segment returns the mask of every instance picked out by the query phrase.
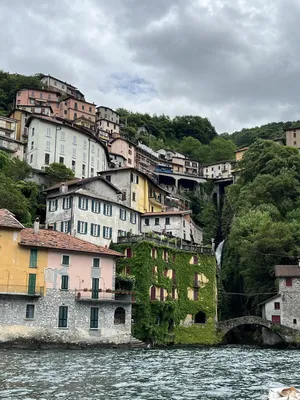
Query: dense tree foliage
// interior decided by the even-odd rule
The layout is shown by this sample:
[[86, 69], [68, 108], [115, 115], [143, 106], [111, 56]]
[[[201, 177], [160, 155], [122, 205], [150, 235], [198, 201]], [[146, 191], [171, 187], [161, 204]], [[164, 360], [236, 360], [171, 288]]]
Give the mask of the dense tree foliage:
[[274, 265], [282, 263], [294, 263], [295, 258], [299, 257], [300, 245], [300, 156], [298, 151], [293, 148], [281, 146], [271, 141], [260, 140], [251, 146], [240, 165], [241, 169], [241, 176], [237, 183], [227, 188], [222, 223], [223, 232], [227, 239], [225, 249], [223, 269], [223, 283], [227, 292], [236, 293], [243, 292], [246, 296], [232, 296], [229, 300], [230, 316], [255, 312], [258, 303], [271, 296], [270, 293], [275, 293], [276, 289], [274, 273]]
[[0, 115], [5, 115], [12, 109], [15, 99], [16, 95], [16, 91], [23, 88], [31, 88], [36, 89], [41, 88], [40, 78], [40, 73], [32, 76], [28, 76], [17, 74], [11, 74], [7, 72], [0, 70]]
[[240, 131], [233, 132], [232, 134], [225, 133], [220, 136], [222, 137], [231, 140], [235, 143], [238, 148], [246, 147], [249, 146], [259, 139], [270, 139], [285, 138], [285, 129], [296, 126], [299, 127], [300, 125], [300, 121], [296, 121], [292, 122], [288, 121], [286, 122], [274, 122], [263, 125], [259, 127], [249, 128], [245, 128]]
[[46, 174], [53, 183], [53, 181], [58, 182], [65, 181], [73, 179], [75, 176], [74, 172], [63, 164], [61, 163], [53, 163], [44, 169]]

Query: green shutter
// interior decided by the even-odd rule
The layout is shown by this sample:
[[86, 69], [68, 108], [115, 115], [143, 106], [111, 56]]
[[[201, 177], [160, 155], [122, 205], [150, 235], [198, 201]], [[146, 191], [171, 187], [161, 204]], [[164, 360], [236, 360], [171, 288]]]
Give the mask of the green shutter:
[[57, 227], [56, 221], [53, 226], [54, 231], [56, 231], [56, 225]]
[[82, 206], [82, 200], [80, 196], [79, 198], [79, 206], [80, 210]]
[[28, 294], [32, 294], [31, 295], [35, 294], [36, 288], [36, 274], [29, 274], [28, 285]]
[[70, 220], [66, 223], [68, 223], [68, 233], [72, 232], [71, 231], [71, 221]]
[[98, 324], [99, 308], [97, 307], [91, 307], [90, 320], [90, 328], [92, 329], [96, 329], [98, 328]]
[[63, 209], [65, 209], [65, 198], [63, 198]]
[[110, 228], [110, 238], [112, 238], [112, 228]]
[[103, 226], [103, 238], [105, 238], [105, 226]]
[[60, 306], [59, 309], [59, 314], [58, 327], [67, 327], [68, 315], [68, 307], [66, 306]]
[[90, 200], [86, 199], [86, 210], [88, 210], [89, 206], [89, 201]]
[[94, 299], [98, 299], [99, 295], [99, 278], [93, 278], [92, 281], [92, 298]]
[[37, 253], [38, 253], [37, 249], [31, 249], [30, 252], [30, 258], [29, 267], [33, 268], [37, 268]]
[[85, 234], [87, 234], [88, 224], [89, 223], [85, 222]]
[[58, 206], [58, 201], [56, 198], [55, 203], [55, 210], [57, 210]]
[[62, 275], [61, 280], [61, 289], [66, 290], [69, 288], [69, 276], [67, 275]]
[[112, 216], [112, 205], [110, 205], [110, 216]]
[[61, 227], [60, 231], [63, 232], [63, 222], [61, 222]]
[[80, 221], [78, 221], [77, 226], [77, 232], [80, 233]]
[[93, 237], [93, 228], [94, 224], [91, 223], [90, 233]]
[[98, 225], [97, 232], [97, 236], [100, 237], [100, 225]]

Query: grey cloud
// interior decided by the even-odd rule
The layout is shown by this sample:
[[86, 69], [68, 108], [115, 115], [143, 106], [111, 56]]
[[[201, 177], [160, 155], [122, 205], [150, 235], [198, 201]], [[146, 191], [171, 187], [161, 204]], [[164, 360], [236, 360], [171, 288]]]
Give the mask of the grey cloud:
[[[235, 0], [113, 0], [109, 2], [102, 0], [39, 0], [1, 0], [0, 5], [0, 21], [1, 37], [7, 39], [0, 42], [1, 60], [0, 67], [11, 72], [30, 73], [41, 72], [50, 73], [72, 83], [85, 92], [88, 100], [114, 107], [127, 107], [133, 110], [161, 113], [172, 115], [195, 113], [209, 118], [219, 132], [230, 131], [273, 121], [298, 119], [298, 93], [300, 89], [299, 71], [300, 63], [298, 59], [300, 30], [298, 23], [300, 15], [300, 3], [296, 0], [285, 1], [281, 0]], [[15, 20], [11, 24], [11, 14]]]

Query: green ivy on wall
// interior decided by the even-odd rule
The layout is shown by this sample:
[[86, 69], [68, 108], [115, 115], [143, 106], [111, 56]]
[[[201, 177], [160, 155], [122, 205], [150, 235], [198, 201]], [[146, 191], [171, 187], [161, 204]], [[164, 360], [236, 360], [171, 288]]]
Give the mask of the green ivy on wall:
[[[123, 274], [126, 269], [130, 268], [130, 274], [135, 277], [135, 303], [133, 307], [133, 314], [135, 322], [133, 326], [133, 335], [142, 340], [151, 341], [158, 344], [167, 344], [171, 343], [184, 344], [203, 344], [210, 345], [218, 343], [220, 340], [215, 327], [216, 303], [216, 268], [214, 256], [176, 250], [165, 245], [159, 245], [146, 241], [138, 243], [112, 245], [115, 250], [124, 253], [127, 248], [131, 248], [132, 257], [121, 259], [117, 262], [117, 274]], [[190, 300], [188, 296], [188, 289], [194, 287], [194, 279], [195, 273], [202, 274], [208, 279], [207, 283], [199, 287], [198, 301]], [[206, 314], [206, 324], [192, 324], [184, 327], [181, 323], [190, 313], [193, 317], [200, 311]], [[151, 300], [150, 295], [151, 286], [159, 287], [165, 289], [168, 294], [166, 301]], [[174, 280], [164, 275], [166, 269], [175, 271], [176, 278]], [[198, 255], [198, 264], [189, 264], [193, 255]], [[178, 296], [176, 300], [172, 299], [172, 287], [177, 289]], [[168, 251], [168, 262], [163, 259], [163, 250]], [[157, 252], [157, 257], [153, 259], [151, 255], [154, 247]], [[157, 272], [153, 273], [156, 267]]]

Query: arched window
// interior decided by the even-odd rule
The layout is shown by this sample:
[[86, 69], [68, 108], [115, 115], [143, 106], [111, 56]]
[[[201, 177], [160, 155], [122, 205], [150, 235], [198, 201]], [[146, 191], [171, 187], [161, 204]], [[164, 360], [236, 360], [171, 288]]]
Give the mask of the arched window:
[[194, 320], [195, 324], [205, 324], [206, 322], [206, 317], [205, 313], [204, 313], [201, 311], [199, 311], [195, 316]]
[[114, 317], [114, 324], [125, 324], [125, 309], [121, 307], [119, 307], [115, 310]]

